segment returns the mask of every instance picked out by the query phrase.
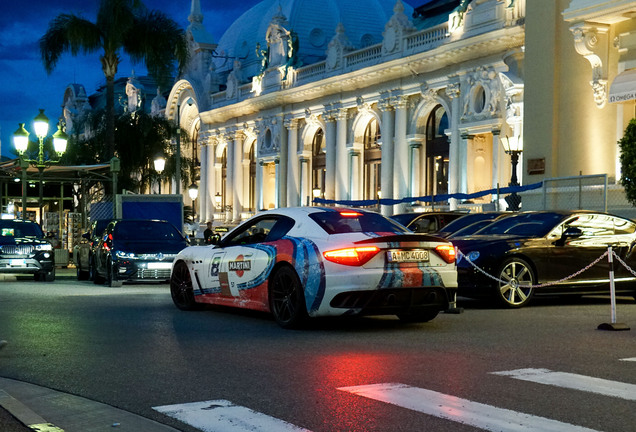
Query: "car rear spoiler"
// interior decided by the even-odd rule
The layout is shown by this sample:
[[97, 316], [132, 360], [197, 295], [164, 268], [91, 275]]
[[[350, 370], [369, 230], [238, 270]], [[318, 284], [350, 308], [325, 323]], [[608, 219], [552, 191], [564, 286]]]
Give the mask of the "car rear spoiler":
[[387, 242], [441, 242], [449, 243], [451, 242], [447, 239], [442, 238], [426, 234], [410, 233], [408, 234], [393, 234], [374, 237], [359, 241], [354, 242], [354, 244], [363, 244], [368, 243]]

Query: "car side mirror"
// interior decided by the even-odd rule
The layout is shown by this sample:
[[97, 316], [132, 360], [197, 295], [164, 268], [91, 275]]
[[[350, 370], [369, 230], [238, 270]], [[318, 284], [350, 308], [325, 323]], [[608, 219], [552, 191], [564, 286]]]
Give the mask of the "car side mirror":
[[581, 229], [577, 227], [568, 227], [564, 232], [562, 236], [563, 239], [569, 239], [581, 237], [583, 233]]

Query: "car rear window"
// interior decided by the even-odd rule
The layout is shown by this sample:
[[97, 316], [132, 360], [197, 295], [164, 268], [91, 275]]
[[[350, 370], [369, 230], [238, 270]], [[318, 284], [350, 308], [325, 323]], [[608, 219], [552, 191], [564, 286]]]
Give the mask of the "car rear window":
[[117, 239], [125, 240], [139, 240], [162, 241], [172, 239], [181, 239], [182, 237], [178, 230], [171, 224], [166, 222], [150, 221], [120, 221], [115, 226], [114, 233]]
[[335, 234], [355, 232], [382, 232], [401, 233], [409, 231], [397, 223], [386, 218], [380, 214], [368, 212], [348, 211], [337, 211], [329, 211], [314, 213], [309, 215], [315, 222], [329, 234]]

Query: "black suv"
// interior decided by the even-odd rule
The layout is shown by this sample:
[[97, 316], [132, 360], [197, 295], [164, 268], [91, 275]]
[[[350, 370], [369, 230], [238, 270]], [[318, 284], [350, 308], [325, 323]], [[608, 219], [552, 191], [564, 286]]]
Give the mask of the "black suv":
[[46, 240], [40, 227], [36, 222], [30, 221], [0, 219], [0, 273], [12, 273], [33, 274], [36, 281], [54, 281], [55, 273], [54, 254], [52, 244]]
[[93, 282], [97, 284], [106, 282], [110, 286], [121, 286], [123, 281], [169, 281], [171, 272], [172, 263], [177, 254], [187, 246], [186, 239], [176, 227], [167, 221], [130, 219], [130, 220], [111, 220], [103, 233], [102, 238], [94, 251], [95, 277]]

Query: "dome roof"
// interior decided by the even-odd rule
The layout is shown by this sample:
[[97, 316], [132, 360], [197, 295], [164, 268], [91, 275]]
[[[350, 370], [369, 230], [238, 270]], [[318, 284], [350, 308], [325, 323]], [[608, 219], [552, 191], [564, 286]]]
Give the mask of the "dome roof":
[[[335, 34], [336, 28], [340, 22], [344, 25], [346, 35], [353, 47], [360, 48], [381, 42], [385, 25], [392, 15], [397, 0], [356, 0], [355, 2], [335, 0], [264, 0], [247, 11], [230, 26], [220, 39], [216, 51], [221, 55], [240, 59], [243, 77], [248, 78], [258, 73], [260, 62], [256, 55], [256, 46], [258, 42], [262, 48], [267, 46], [265, 35], [272, 19], [281, 9], [288, 22], [286, 28], [297, 33], [299, 41], [299, 56], [304, 66], [325, 59], [328, 45]], [[232, 70], [232, 61], [217, 57], [216, 62], [218, 72]], [[411, 16], [413, 9], [408, 4], [404, 4], [404, 14]]]

